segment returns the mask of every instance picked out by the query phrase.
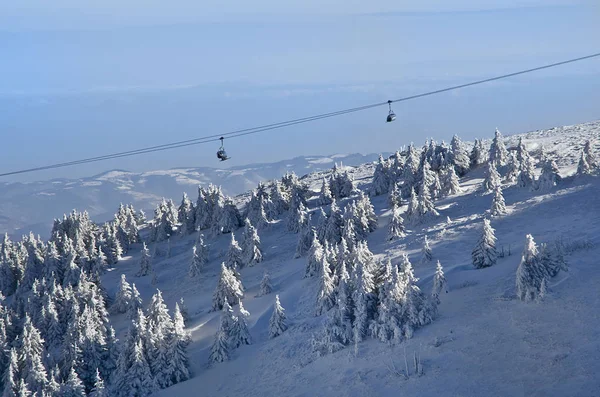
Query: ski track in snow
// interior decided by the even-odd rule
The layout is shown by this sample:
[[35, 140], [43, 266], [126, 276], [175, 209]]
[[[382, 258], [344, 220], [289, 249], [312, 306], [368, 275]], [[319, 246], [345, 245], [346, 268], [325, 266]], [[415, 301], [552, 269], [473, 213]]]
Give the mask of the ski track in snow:
[[[493, 267], [477, 270], [471, 265], [471, 253], [482, 226], [482, 217], [491, 204], [492, 195], [482, 195], [478, 188], [483, 180], [483, 169], [477, 169], [461, 180], [464, 193], [435, 202], [441, 214], [437, 220], [411, 231], [405, 239], [393, 242], [386, 241], [389, 212], [386, 195], [371, 199], [379, 217], [379, 228], [368, 237], [369, 248], [377, 257], [390, 256], [395, 264], [403, 252], [409, 254], [421, 287], [428, 293], [438, 258], [443, 264], [450, 291], [442, 296], [439, 317], [431, 324], [417, 330], [411, 340], [394, 347], [375, 340], [368, 340], [360, 344], [356, 356], [352, 347], [318, 359], [312, 352], [310, 341], [312, 334], [321, 330], [325, 316], [313, 317], [317, 279], [303, 279], [306, 258], [292, 259], [298, 236], [286, 231], [285, 222], [278, 222], [260, 231], [265, 262], [240, 270], [245, 290], [244, 305], [251, 315], [248, 321], [254, 344], [233, 350], [230, 361], [211, 366], [207, 364], [210, 347], [219, 323], [220, 313], [209, 312], [221, 262], [230, 240], [228, 235], [207, 239], [210, 249], [210, 260], [197, 280], [186, 276], [196, 235], [172, 238], [172, 256], [154, 261], [160, 290], [171, 310], [182, 296], [189, 310], [193, 343], [188, 350], [193, 378], [157, 393], [157, 396], [385, 396], [412, 395], [497, 396], [600, 396], [600, 386], [597, 371], [600, 354], [600, 295], [598, 291], [600, 274], [600, 177], [566, 178], [561, 186], [547, 192], [532, 192], [512, 185], [503, 190], [509, 215], [492, 219], [499, 250], [512, 251]], [[515, 298], [515, 275], [527, 233], [532, 234], [538, 244], [563, 238], [567, 241], [590, 241], [593, 247], [576, 250], [566, 257], [571, 268], [551, 280], [548, 297], [541, 303], [524, 303]], [[600, 122], [524, 134], [528, 150], [548, 144], [548, 152], [557, 159], [563, 175], [572, 173], [585, 138], [598, 137]], [[150, 277], [136, 277], [139, 248], [133, 247], [133, 256], [126, 258], [103, 277], [110, 294], [114, 294], [121, 272], [134, 282], [147, 304], [154, 290]], [[289, 330], [273, 340], [268, 340], [268, 324], [274, 301], [278, 293], [288, 318]], [[404, 369], [404, 348], [411, 368], [413, 352], [420, 352], [425, 372], [423, 376], [406, 379], [395, 374], [392, 368]], [[373, 171], [373, 163], [351, 169], [355, 180], [361, 185], [369, 182]], [[271, 274], [274, 292], [268, 296], [256, 297], [264, 270]], [[434, 257], [431, 263], [421, 263], [420, 252], [424, 235], [429, 237]], [[111, 317], [119, 335], [123, 335], [128, 325], [125, 314]], [[318, 190], [324, 171], [305, 177], [312, 189]], [[508, 137], [507, 142], [516, 142], [515, 137]], [[180, 192], [173, 192], [172, 197], [177, 198]], [[447, 215], [453, 221], [446, 225]]]

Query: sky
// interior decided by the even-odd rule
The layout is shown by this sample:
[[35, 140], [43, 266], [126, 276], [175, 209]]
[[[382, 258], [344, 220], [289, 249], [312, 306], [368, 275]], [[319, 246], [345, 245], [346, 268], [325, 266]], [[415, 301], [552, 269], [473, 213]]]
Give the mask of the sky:
[[[209, 1], [105, 0], [101, 1], [55, 0], [51, 2], [27, 0], [0, 3], [0, 173], [209, 135], [398, 98], [588, 54], [600, 52], [600, 6], [594, 1], [491, 0], [484, 2], [472, 0], [379, 1], [333, 0], [290, 2], [267, 0], [250, 1]], [[386, 107], [226, 141], [226, 148], [232, 159], [223, 165], [215, 159], [216, 143], [0, 179], [7, 182], [90, 176], [113, 168], [137, 171], [178, 167], [240, 165], [316, 154], [389, 152], [411, 142], [420, 143], [429, 137], [449, 141], [454, 133], [466, 140], [491, 136], [496, 127], [506, 134], [600, 119], [600, 58], [395, 105], [398, 121], [385, 124]]]

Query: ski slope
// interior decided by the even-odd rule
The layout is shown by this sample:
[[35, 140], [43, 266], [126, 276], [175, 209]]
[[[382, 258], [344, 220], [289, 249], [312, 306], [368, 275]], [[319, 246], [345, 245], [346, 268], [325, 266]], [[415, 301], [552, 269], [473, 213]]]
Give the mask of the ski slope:
[[[196, 235], [171, 238], [171, 256], [158, 258], [153, 263], [157, 276], [157, 286], [151, 285], [151, 276], [137, 277], [139, 254], [127, 257], [103, 277], [103, 283], [114, 295], [121, 273], [136, 284], [146, 304], [155, 288], [159, 288], [171, 310], [180, 298], [184, 298], [190, 314], [189, 327], [193, 342], [188, 349], [193, 378], [155, 394], [160, 396], [361, 396], [436, 395], [471, 396], [600, 396], [600, 381], [597, 376], [600, 353], [600, 295], [597, 290], [600, 279], [600, 180], [597, 176], [572, 178], [584, 140], [600, 138], [600, 121], [520, 135], [534, 158], [542, 145], [548, 155], [557, 160], [564, 180], [559, 187], [543, 192], [510, 186], [503, 190], [509, 215], [491, 220], [498, 239], [497, 248], [507, 254], [493, 267], [477, 270], [471, 265], [471, 252], [479, 235], [486, 210], [490, 207], [492, 195], [481, 194], [484, 169], [478, 169], [461, 178], [462, 193], [436, 202], [440, 215], [436, 220], [411, 230], [405, 239], [387, 242], [387, 226], [390, 214], [386, 195], [371, 198], [379, 219], [379, 228], [368, 237], [369, 248], [378, 258], [389, 257], [397, 264], [403, 251], [409, 255], [422, 289], [429, 291], [437, 259], [441, 261], [450, 290], [443, 296], [438, 318], [431, 324], [417, 330], [413, 338], [396, 347], [370, 339], [358, 345], [358, 352], [350, 348], [318, 358], [311, 347], [311, 337], [322, 329], [325, 316], [313, 316], [318, 280], [303, 278], [307, 258], [293, 259], [298, 236], [287, 232], [284, 222], [278, 220], [260, 233], [265, 262], [240, 270], [245, 290], [244, 306], [251, 314], [248, 322], [254, 344], [233, 350], [230, 361], [208, 366], [208, 356], [221, 313], [209, 312], [222, 261], [230, 240], [229, 234], [207, 239], [210, 249], [210, 260], [199, 279], [190, 279], [187, 274]], [[520, 302], [515, 295], [515, 276], [526, 234], [532, 234], [538, 244], [562, 239], [568, 249], [569, 270], [552, 279], [547, 297], [540, 303]], [[290, 326], [284, 335], [268, 340], [268, 324], [276, 294], [280, 295]], [[368, 187], [374, 166], [369, 163], [351, 169], [351, 173], [360, 187]], [[407, 360], [412, 375], [413, 352], [419, 352], [425, 374], [406, 379], [402, 374]], [[272, 294], [256, 298], [265, 271], [270, 272], [274, 290]], [[420, 251], [425, 234], [431, 243], [434, 261], [422, 263]], [[111, 317], [117, 333], [122, 336], [130, 323], [124, 314]], [[326, 171], [308, 175], [305, 179], [315, 191]], [[519, 135], [506, 138], [507, 146], [515, 144]], [[170, 198], [177, 199], [181, 192], [174, 191]], [[158, 243], [164, 252], [168, 243]]]

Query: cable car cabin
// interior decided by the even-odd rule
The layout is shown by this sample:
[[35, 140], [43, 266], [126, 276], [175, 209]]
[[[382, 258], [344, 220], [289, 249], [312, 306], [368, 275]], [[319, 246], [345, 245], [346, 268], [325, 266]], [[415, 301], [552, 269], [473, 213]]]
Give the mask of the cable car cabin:
[[218, 150], [217, 152], [217, 156], [220, 161], [225, 161], [229, 159], [229, 158], [224, 150]]
[[387, 116], [386, 122], [391, 122], [395, 120], [396, 119], [396, 115], [392, 112]]

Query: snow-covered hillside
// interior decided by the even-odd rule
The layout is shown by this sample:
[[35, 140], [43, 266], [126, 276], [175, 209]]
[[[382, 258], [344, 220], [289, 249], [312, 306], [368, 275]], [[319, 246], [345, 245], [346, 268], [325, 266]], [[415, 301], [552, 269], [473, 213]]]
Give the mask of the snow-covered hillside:
[[116, 207], [121, 203], [131, 203], [144, 210], [153, 209], [162, 197], [171, 197], [185, 192], [195, 197], [199, 185], [206, 186], [211, 183], [220, 185], [226, 194], [236, 195], [255, 187], [258, 182], [280, 177], [286, 172], [294, 172], [301, 175], [329, 168], [336, 162], [354, 166], [377, 159], [377, 155], [345, 154], [338, 154], [330, 156], [311, 156], [299, 157], [275, 163], [249, 165], [224, 169], [205, 167], [197, 168], [191, 167], [135, 173], [121, 170], [115, 170], [91, 177], [76, 180], [60, 179], [30, 183], [4, 183], [0, 181], [0, 231], [8, 233], [17, 237], [30, 231], [46, 237], [54, 218], [75, 209], [82, 211], [86, 210], [95, 221], [104, 221], [112, 218]]
[[[127, 254], [100, 277], [109, 297], [117, 297], [110, 310], [110, 322], [123, 346], [135, 356], [147, 355], [159, 363], [164, 346], [146, 331], [142, 312], [115, 309], [124, 301], [120, 295], [122, 275], [136, 287], [148, 316], [148, 329], [157, 330], [159, 322], [151, 320], [159, 289], [171, 313], [183, 297], [189, 318], [185, 328], [192, 338], [187, 350], [191, 378], [160, 390], [150, 382], [150, 372], [163, 373], [140, 359], [131, 364], [122, 352], [112, 382], [123, 386], [110, 391], [155, 390], [155, 396], [386, 396], [409, 395], [494, 396], [600, 396], [597, 361], [600, 356], [600, 297], [597, 286], [600, 281], [600, 171], [597, 164], [585, 167], [584, 145], [589, 139], [589, 159], [600, 159], [600, 121], [507, 137], [503, 140], [511, 155], [498, 161], [501, 182], [491, 177], [486, 158], [492, 139], [485, 139], [480, 145], [485, 150], [470, 156], [474, 166], [454, 186], [459, 150], [432, 145], [391, 156], [389, 161], [310, 173], [298, 181], [288, 175], [263, 197], [266, 188], [235, 197], [239, 207], [247, 206], [261, 242], [262, 261], [242, 243], [243, 267], [237, 265], [230, 227], [238, 241], [249, 235], [256, 244], [253, 228], [238, 228], [233, 201], [214, 191], [190, 192], [190, 198], [203, 209], [193, 212], [187, 202], [178, 213], [170, 203], [162, 202], [153, 221], [141, 227], [143, 243], [132, 240]], [[365, 312], [369, 326], [362, 341], [348, 340], [329, 354], [317, 354], [315, 342], [323, 342], [323, 332], [339, 323], [352, 325], [352, 332]], [[323, 246], [344, 250], [342, 240], [351, 245], [344, 260], [326, 248], [324, 257], [312, 251], [296, 258], [297, 245], [311, 225], [323, 232]], [[98, 243], [111, 254], [116, 241], [132, 222], [133, 213], [124, 208], [122, 224], [104, 225]], [[497, 255], [487, 255], [477, 269], [472, 255], [488, 219], [494, 231]], [[246, 319], [251, 342], [223, 352], [225, 328], [239, 326], [242, 317]], [[274, 338], [270, 337], [276, 295], [285, 311], [287, 328]], [[30, 292], [17, 291], [5, 300], [16, 311], [36, 306], [36, 298], [17, 304], [28, 293], [36, 295], [33, 286]], [[218, 228], [198, 219], [189, 222], [188, 214], [204, 215], [212, 210], [219, 214]], [[227, 310], [217, 310], [224, 295], [232, 296], [233, 313], [239, 318], [231, 323]], [[79, 266], [71, 258], [62, 283], [68, 288]], [[72, 231], [74, 243], [67, 242], [65, 251], [87, 250], [78, 233]], [[27, 359], [37, 355], [19, 346], [18, 338], [14, 348], [26, 351], [21, 377], [32, 374]], [[389, 222], [404, 222], [404, 235], [390, 239]], [[529, 233], [541, 251], [539, 255], [531, 250], [522, 258]], [[291, 210], [275, 211], [277, 196], [286, 196]], [[328, 310], [316, 311], [317, 303], [334, 296], [334, 306]], [[532, 302], [519, 299], [519, 294], [525, 286], [537, 296]], [[396, 322], [402, 323], [389, 335], [372, 331]], [[67, 350], [43, 359], [45, 366], [71, 353]], [[548, 266], [559, 266], [563, 255], [569, 267], [550, 275]], [[245, 286], [241, 300], [249, 316], [240, 312], [238, 280]], [[178, 203], [185, 188], [163, 194]], [[378, 227], [370, 230], [369, 200], [373, 207]], [[270, 275], [272, 291], [263, 295], [265, 272]], [[74, 361], [71, 366], [89, 375], [87, 364]], [[55, 378], [62, 376], [65, 390], [71, 385], [62, 367]], [[441, 281], [438, 260], [448, 284], [435, 292]], [[352, 285], [352, 298], [343, 297], [345, 283]], [[404, 186], [411, 185], [408, 193], [395, 208]], [[497, 216], [489, 212], [502, 196], [506, 208], [496, 204]], [[334, 204], [322, 204], [328, 196], [327, 191], [337, 198]], [[206, 262], [200, 258], [205, 253], [198, 234], [209, 249]], [[386, 185], [382, 178], [395, 178], [399, 185]], [[310, 193], [305, 207], [301, 200], [306, 186]], [[44, 315], [33, 316], [34, 323], [45, 324]], [[355, 190], [347, 187], [346, 171], [353, 181]], [[127, 302], [137, 309], [141, 302], [130, 297]], [[330, 282], [336, 286], [332, 293], [322, 286]], [[42, 266], [27, 259], [27, 268]], [[133, 379], [141, 383], [131, 387], [125, 383]], [[60, 236], [56, 240], [59, 245], [70, 239]], [[414, 278], [404, 256], [413, 264]], [[122, 178], [122, 174], [112, 174], [104, 178]], [[423, 247], [428, 240], [431, 258]], [[538, 186], [531, 178], [545, 181]], [[352, 320], [339, 315], [352, 313]], [[336, 331], [347, 333], [342, 325]]]
[[[404, 252], [410, 256], [422, 290], [430, 291], [436, 260], [442, 262], [450, 290], [442, 298], [438, 318], [431, 324], [416, 331], [414, 337], [397, 346], [370, 339], [358, 345], [357, 353], [352, 347], [318, 358], [311, 345], [311, 338], [322, 330], [326, 316], [313, 316], [318, 284], [315, 278], [303, 278], [307, 258], [293, 259], [298, 236], [286, 231], [285, 222], [275, 223], [260, 233], [265, 261], [253, 267], [242, 269], [241, 276], [245, 287], [244, 306], [251, 314], [248, 322], [253, 343], [234, 350], [228, 362], [209, 365], [208, 358], [221, 313], [210, 312], [212, 296], [230, 236], [223, 236], [210, 241], [211, 259], [199, 279], [190, 279], [187, 274], [195, 236], [172, 240], [172, 257], [156, 262], [157, 285], [171, 306], [183, 296], [191, 313], [189, 326], [193, 341], [189, 352], [194, 378], [157, 393], [164, 396], [181, 395], [274, 396], [357, 396], [436, 395], [595, 396], [600, 394], [596, 360], [600, 353], [597, 284], [600, 280], [600, 269], [596, 259], [600, 253], [600, 180], [596, 177], [567, 177], [559, 187], [542, 192], [507, 185], [503, 190], [509, 214], [492, 220], [498, 241], [496, 246], [507, 255], [490, 268], [475, 270], [471, 262], [471, 252], [480, 233], [482, 220], [492, 201], [492, 195], [483, 195], [480, 188], [485, 172], [481, 167], [460, 180], [463, 193], [435, 202], [441, 216], [423, 226], [411, 227], [406, 238], [393, 242], [386, 239], [390, 212], [386, 195], [372, 199], [379, 221], [379, 229], [368, 237], [369, 248], [379, 258], [391, 258], [396, 265]], [[542, 303], [520, 302], [515, 296], [515, 274], [525, 242], [525, 235], [531, 233], [538, 243], [562, 240], [567, 248], [569, 271], [558, 275], [548, 286], [548, 295]], [[584, 141], [599, 138], [600, 122], [533, 132], [522, 135], [528, 149], [535, 153], [543, 146], [547, 154], [558, 161], [562, 176], [573, 175]], [[137, 283], [146, 302], [154, 289], [149, 278], [134, 278], [138, 265], [135, 255], [106, 276], [106, 284], [114, 288], [121, 272]], [[268, 324], [273, 308], [275, 294], [279, 294], [289, 320], [289, 330], [275, 339], [268, 339]], [[353, 169], [354, 179], [364, 188], [371, 180], [373, 165], [369, 164]], [[274, 290], [270, 295], [257, 297], [264, 271], [271, 273]], [[421, 263], [421, 249], [424, 236], [428, 236], [433, 253], [433, 262]], [[421, 356], [424, 375], [414, 376], [412, 355], [416, 352]], [[321, 173], [306, 178], [313, 190], [319, 190]], [[506, 138], [507, 146], [517, 145], [518, 136]], [[406, 359], [412, 377], [404, 378]]]

